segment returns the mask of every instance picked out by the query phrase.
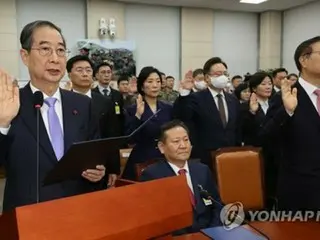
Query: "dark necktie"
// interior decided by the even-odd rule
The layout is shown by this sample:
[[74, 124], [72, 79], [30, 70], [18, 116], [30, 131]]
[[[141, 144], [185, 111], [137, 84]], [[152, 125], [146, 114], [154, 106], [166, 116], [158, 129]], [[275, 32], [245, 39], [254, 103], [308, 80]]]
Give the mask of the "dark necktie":
[[226, 117], [225, 106], [224, 108], [223, 98], [222, 94], [218, 94], [217, 96], [218, 100], [218, 108], [222, 122], [224, 128], [225, 127], [227, 123]]
[[[195, 205], [195, 198], [193, 193], [191, 189], [190, 188], [191, 187], [188, 187], [189, 189], [189, 195], [192, 206], [195, 207], [196, 203]], [[180, 169], [178, 172], [179, 175], [181, 175], [185, 176], [186, 179], [186, 172], [188, 172], [184, 169]]]
[[103, 93], [105, 93], [103, 95], [107, 97], [108, 95], [109, 97], [109, 90], [107, 89], [103, 89]]

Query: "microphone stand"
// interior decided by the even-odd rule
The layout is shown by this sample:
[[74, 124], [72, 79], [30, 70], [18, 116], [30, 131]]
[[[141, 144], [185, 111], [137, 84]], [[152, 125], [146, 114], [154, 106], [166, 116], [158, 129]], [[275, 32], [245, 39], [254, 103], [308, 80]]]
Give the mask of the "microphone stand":
[[39, 105], [37, 105], [35, 106], [36, 110], [36, 119], [37, 117], [36, 124], [37, 131], [36, 134], [36, 163], [37, 167], [36, 172], [36, 202], [39, 203], [40, 201], [40, 196], [39, 198], [40, 192], [40, 179], [39, 175], [40, 167], [40, 133], [39, 135], [40, 129], [40, 119], [39, 121], [40, 115], [40, 110], [41, 106]]

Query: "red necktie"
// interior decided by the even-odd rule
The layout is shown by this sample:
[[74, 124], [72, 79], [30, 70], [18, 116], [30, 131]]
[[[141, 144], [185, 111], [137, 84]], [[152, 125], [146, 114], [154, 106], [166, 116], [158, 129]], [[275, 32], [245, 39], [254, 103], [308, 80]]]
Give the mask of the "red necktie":
[[[195, 203], [195, 198], [193, 193], [191, 189], [190, 188], [189, 186], [189, 194], [191, 203], [194, 208], [196, 204]], [[179, 175], [184, 175], [186, 178], [186, 172], [188, 172], [184, 169], [180, 169], [178, 172]]]
[[317, 96], [317, 110], [320, 116], [320, 89], [315, 90], [314, 92]]

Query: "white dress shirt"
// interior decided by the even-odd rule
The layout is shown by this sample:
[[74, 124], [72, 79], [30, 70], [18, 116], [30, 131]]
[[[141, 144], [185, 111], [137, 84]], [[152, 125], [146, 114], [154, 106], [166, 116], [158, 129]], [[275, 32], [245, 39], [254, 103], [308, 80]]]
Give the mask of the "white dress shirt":
[[305, 80], [304, 79], [300, 77], [299, 80], [299, 82], [302, 87], [306, 92], [313, 104], [316, 110], [318, 111], [317, 108], [317, 95], [314, 93], [318, 88]]
[[[225, 111], [226, 119], [227, 123], [228, 121], [228, 110], [227, 103], [225, 98], [225, 94], [222, 90], [220, 93], [222, 96], [223, 103]], [[220, 111], [218, 104], [218, 99], [217, 95], [219, 94], [218, 92], [214, 90], [209, 87], [208, 88], [210, 91], [212, 95], [215, 102], [216, 106], [219, 112], [219, 109]]]
[[106, 88], [102, 86], [99, 84], [98, 87], [99, 90], [102, 95], [104, 95], [104, 91], [102, 90], [107, 89], [108, 97], [111, 93], [111, 89], [109, 85], [108, 84], [108, 88], [107, 86]]
[[179, 172], [179, 170], [184, 169], [186, 170], [186, 173], [187, 183], [193, 193], [194, 193], [193, 187], [190, 174], [189, 171], [189, 167], [187, 163], [187, 160], [184, 167], [182, 168], [180, 168], [173, 164], [168, 161], [168, 163], [171, 167], [175, 173], [177, 175], [181, 175], [177, 172]]
[[91, 89], [88, 90], [85, 94], [74, 89], [72, 90], [76, 93], [77, 93], [88, 96], [90, 98], [92, 98]]
[[274, 90], [277, 92], [279, 92], [281, 89], [276, 86], [274, 86]]
[[260, 104], [261, 108], [263, 111], [266, 116], [269, 106], [268, 100], [264, 101], [258, 99], [258, 103]]

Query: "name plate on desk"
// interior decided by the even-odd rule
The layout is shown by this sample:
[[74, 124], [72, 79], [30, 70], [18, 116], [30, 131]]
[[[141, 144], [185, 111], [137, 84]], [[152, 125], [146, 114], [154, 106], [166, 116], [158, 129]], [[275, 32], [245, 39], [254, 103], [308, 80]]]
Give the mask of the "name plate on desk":
[[241, 227], [237, 227], [233, 229], [229, 230], [227, 230], [223, 227], [212, 227], [214, 228], [209, 228], [201, 230], [201, 232], [212, 239], [217, 240], [267, 240], [267, 238], [263, 236], [257, 234], [245, 228]]

